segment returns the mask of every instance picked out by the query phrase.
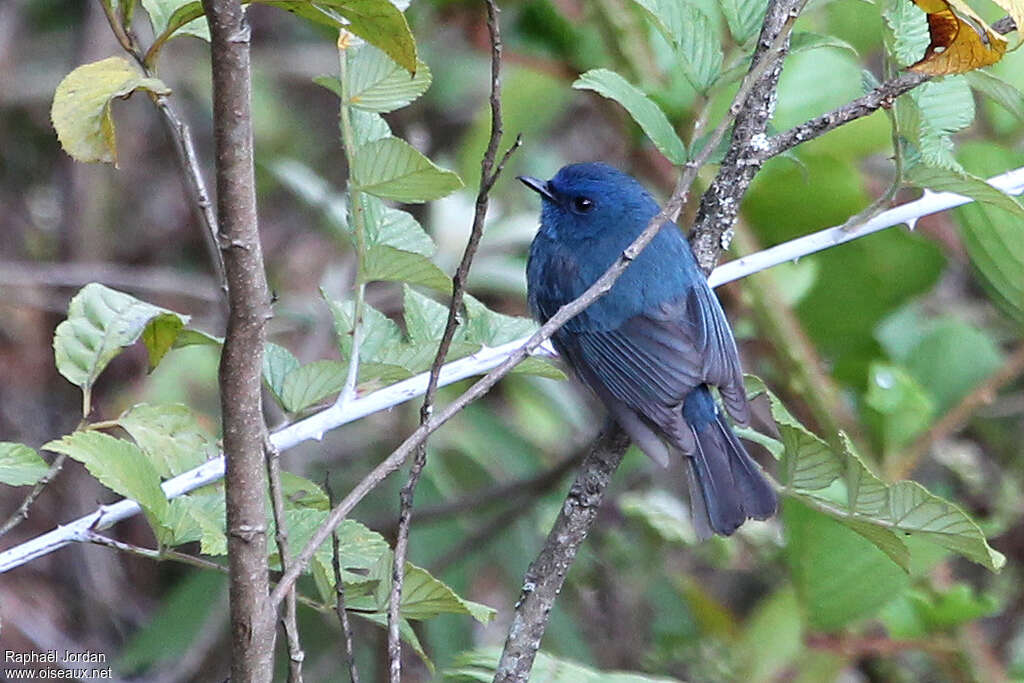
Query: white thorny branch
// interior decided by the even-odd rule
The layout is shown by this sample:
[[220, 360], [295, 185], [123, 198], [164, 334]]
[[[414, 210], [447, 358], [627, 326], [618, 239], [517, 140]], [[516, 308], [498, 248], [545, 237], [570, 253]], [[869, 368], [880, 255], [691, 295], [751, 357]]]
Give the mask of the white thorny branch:
[[[922, 197], [887, 210], [851, 230], [840, 227], [828, 228], [728, 262], [716, 268], [709, 277], [709, 283], [715, 287], [786, 262], [901, 224], [913, 227], [919, 218], [969, 203], [971, 199], [954, 193], [925, 191]], [[320, 440], [326, 432], [374, 413], [388, 409], [421, 395], [426, 391], [429, 373], [423, 373], [366, 395], [336, 404], [271, 434], [271, 442], [276, 449], [283, 451], [308, 440]], [[118, 522], [141, 512], [139, 504], [127, 498], [116, 503], [102, 506], [89, 514], [0, 553], [0, 574], [75, 542], [86, 542], [92, 531], [108, 528]], [[447, 364], [441, 370], [438, 385], [442, 386], [485, 373], [502, 363], [510, 354], [525, 344], [529, 336], [495, 347], [485, 347], [471, 355]], [[173, 499], [224, 477], [224, 460], [221, 456], [162, 483], [167, 499]], [[1011, 195], [1024, 194], [1024, 167], [988, 179], [991, 185]], [[538, 350], [539, 355], [555, 356], [549, 344]]]

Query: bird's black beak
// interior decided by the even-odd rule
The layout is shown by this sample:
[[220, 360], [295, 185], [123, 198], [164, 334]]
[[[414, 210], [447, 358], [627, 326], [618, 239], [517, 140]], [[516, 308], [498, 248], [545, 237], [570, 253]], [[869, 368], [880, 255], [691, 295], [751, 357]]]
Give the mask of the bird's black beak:
[[544, 198], [553, 202], [557, 201], [556, 198], [550, 189], [548, 182], [529, 176], [517, 176], [517, 179], [529, 188], [539, 194]]

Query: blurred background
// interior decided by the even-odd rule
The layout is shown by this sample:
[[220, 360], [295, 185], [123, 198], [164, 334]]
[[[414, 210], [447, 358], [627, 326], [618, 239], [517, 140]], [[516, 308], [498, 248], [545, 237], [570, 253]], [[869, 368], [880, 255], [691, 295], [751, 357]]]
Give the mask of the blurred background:
[[[787, 543], [787, 526], [815, 524], [814, 537], [826, 538], [835, 530], [788, 508], [782, 520], [746, 524], [734, 538], [695, 544], [688, 524], [680, 472], [662, 473], [635, 450], [628, 454], [552, 616], [543, 650], [599, 669], [624, 669], [690, 680], [951, 681], [1024, 679], [1024, 504], [1021, 497], [1024, 431], [1024, 228], [996, 209], [971, 205], [841, 246], [720, 289], [748, 371], [761, 377], [817, 433], [846, 429], [874, 469], [888, 478], [914, 478], [971, 513], [1009, 562], [1001, 575], [939, 552], [905, 574], [868, 544], [842, 546], [849, 576], [815, 575], [822, 546]], [[76, 427], [81, 395], [55, 371], [51, 339], [74, 291], [93, 280], [192, 316], [195, 326], [222, 335], [223, 313], [201, 233], [192, 216], [171, 141], [147, 97], [115, 102], [118, 166], [76, 164], [59, 147], [48, 116], [55, 86], [75, 66], [121, 53], [97, 2], [4, 0], [0, 12], [0, 439], [37, 446]], [[615, 103], [570, 85], [586, 68], [613, 67], [652, 94], [681, 132], [691, 130], [698, 98], [638, 12], [626, 0], [531, 0], [503, 3], [505, 130], [524, 139], [494, 191], [487, 231], [468, 288], [495, 310], [525, 316], [525, 253], [537, 225], [538, 200], [513, 179], [521, 173], [547, 178], [568, 161], [603, 160], [632, 172], [664, 198], [675, 172]], [[572, 465], [601, 425], [600, 411], [569, 383], [514, 375], [431, 438], [429, 464], [418, 492], [410, 557], [467, 597], [499, 609], [497, 620], [484, 628], [464, 617], [442, 616], [416, 627], [440, 674], [463, 650], [501, 644], [523, 576], [565, 497]], [[311, 80], [338, 70], [334, 36], [274, 8], [253, 6], [254, 113], [261, 231], [275, 302], [271, 335], [304, 361], [338, 357], [330, 316], [318, 290], [346, 296], [355, 267], [348, 243], [331, 217], [348, 177], [337, 134], [337, 98]], [[222, 575], [91, 546], [70, 546], [0, 578], [0, 644], [14, 650], [86, 649], [107, 654], [120, 680], [215, 681], [227, 676], [227, 593]], [[387, 117], [395, 132], [465, 179], [467, 190], [412, 210], [438, 244], [437, 265], [452, 273], [466, 242], [488, 125], [489, 44], [480, 3], [418, 0], [407, 14], [434, 81], [425, 98]], [[885, 191], [894, 174], [887, 114], [878, 112], [766, 164], [744, 202], [734, 248], [744, 253], [845, 221]], [[780, 131], [862, 94], [862, 71], [882, 72], [882, 20], [875, 5], [847, 1], [814, 3], [797, 28], [833, 37], [836, 46], [797, 54], [786, 60], [773, 127]], [[94, 417], [112, 417], [138, 401], [187, 403], [217, 431], [216, 358], [208, 346], [174, 351], [151, 376], [141, 346], [117, 358], [96, 386]], [[345, 492], [413, 429], [418, 405], [410, 404], [357, 422], [282, 456], [285, 468]], [[164, 48], [158, 76], [174, 90], [172, 102], [192, 131], [208, 184], [213, 185], [208, 44], [183, 36]], [[1024, 165], [1024, 121], [979, 97], [975, 124], [957, 137], [957, 159], [984, 177]], [[115, 499], [79, 465], [70, 461], [22, 524], [0, 541], [4, 549]], [[301, 610], [307, 681], [341, 680], [340, 636], [335, 618]], [[357, 508], [355, 517], [392, 539], [404, 471], [391, 478]], [[377, 680], [386, 654], [382, 629], [357, 620], [355, 639], [364, 680]], [[394, 317], [401, 313], [401, 288], [375, 284], [368, 302]], [[117, 525], [116, 537], [150, 548], [156, 543], [143, 519]], [[1020, 54], [1011, 54], [991, 71], [1024, 88]], [[12, 513], [29, 489], [1, 488], [0, 517]], [[431, 680], [426, 666], [409, 656], [408, 680]], [[145, 44], [151, 34], [141, 10], [135, 28]], [[702, 171], [700, 188], [713, 178], [714, 167]]]

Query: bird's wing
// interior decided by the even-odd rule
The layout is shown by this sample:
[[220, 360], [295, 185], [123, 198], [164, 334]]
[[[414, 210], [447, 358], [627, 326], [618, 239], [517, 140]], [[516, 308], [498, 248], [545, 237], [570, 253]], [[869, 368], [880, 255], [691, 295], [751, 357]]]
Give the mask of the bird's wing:
[[707, 287], [693, 287], [683, 297], [667, 302], [655, 310], [629, 318], [616, 329], [574, 329], [567, 347], [571, 364], [586, 370], [582, 373], [589, 382], [599, 381], [605, 391], [673, 437], [682, 429], [680, 405], [688, 394], [701, 383], [717, 386], [728, 411], [737, 422], [746, 424], [749, 412], [745, 396], [739, 360], [730, 329], [718, 302]]

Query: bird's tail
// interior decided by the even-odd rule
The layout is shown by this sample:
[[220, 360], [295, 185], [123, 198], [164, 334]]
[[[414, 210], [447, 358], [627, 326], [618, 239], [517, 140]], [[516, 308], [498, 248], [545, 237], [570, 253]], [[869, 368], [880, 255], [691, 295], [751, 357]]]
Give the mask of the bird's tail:
[[698, 537], [704, 539], [715, 533], [728, 537], [748, 519], [766, 519], [774, 515], [778, 505], [776, 493], [730, 427], [721, 411], [716, 408], [714, 401], [706, 387], [699, 387], [687, 397], [684, 414], [696, 441], [696, 449], [687, 456], [688, 466], [687, 471], [692, 513]]

